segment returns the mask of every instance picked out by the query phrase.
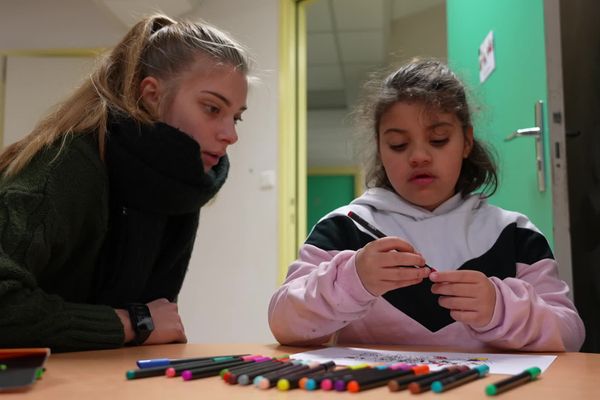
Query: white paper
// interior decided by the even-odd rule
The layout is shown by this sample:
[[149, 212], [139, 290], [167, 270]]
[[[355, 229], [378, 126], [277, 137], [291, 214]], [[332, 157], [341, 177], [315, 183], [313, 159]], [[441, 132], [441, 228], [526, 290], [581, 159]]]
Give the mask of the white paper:
[[495, 59], [494, 42], [494, 38], [493, 31], [490, 31], [483, 41], [479, 48], [479, 71], [480, 83], [483, 83], [495, 69]]
[[465, 365], [472, 367], [484, 364], [489, 366], [491, 374], [518, 374], [531, 367], [538, 367], [544, 372], [555, 359], [556, 355], [514, 354], [472, 353], [442, 352], [425, 352], [391, 351], [357, 348], [329, 347], [329, 348], [293, 354], [289, 357], [293, 359], [322, 362], [333, 361], [338, 365], [355, 365], [364, 363], [373, 364], [385, 364], [401, 362], [412, 364], [425, 364], [429, 365], [430, 370], [434, 371], [452, 365]]

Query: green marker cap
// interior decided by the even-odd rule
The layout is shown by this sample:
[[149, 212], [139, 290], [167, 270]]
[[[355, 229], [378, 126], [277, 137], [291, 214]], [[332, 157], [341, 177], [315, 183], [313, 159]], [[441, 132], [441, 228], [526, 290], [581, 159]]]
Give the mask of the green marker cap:
[[531, 375], [532, 380], [533, 379], [536, 379], [541, 373], [541, 369], [537, 367], [532, 367], [524, 371], [527, 372]]
[[487, 395], [492, 396], [497, 394], [497, 389], [495, 385], [493, 384], [487, 385], [485, 391]]
[[129, 379], [134, 379], [135, 377], [135, 372], [134, 370], [130, 370], [126, 372], [126, 378]]
[[212, 360], [216, 362], [226, 361], [234, 359], [234, 357], [230, 356], [220, 356], [216, 357], [213, 357]]

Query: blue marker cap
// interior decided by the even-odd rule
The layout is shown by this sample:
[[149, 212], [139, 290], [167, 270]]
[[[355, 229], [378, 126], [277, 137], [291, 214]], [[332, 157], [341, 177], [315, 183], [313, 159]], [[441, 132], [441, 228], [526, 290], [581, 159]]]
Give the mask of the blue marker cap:
[[435, 393], [441, 393], [443, 390], [443, 384], [439, 381], [434, 381], [431, 385], [431, 390]]
[[157, 359], [138, 360], [136, 365], [140, 368], [146, 368], [155, 367], [166, 366], [170, 365], [170, 360], [167, 358], [159, 358]]
[[316, 389], [317, 387], [316, 381], [313, 379], [308, 379], [305, 384], [304, 387], [305, 390], [307, 390], [311, 391]]
[[472, 369], [474, 369], [478, 371], [480, 377], [481, 377], [489, 373], [489, 366], [484, 364], [484, 365], [477, 366]]

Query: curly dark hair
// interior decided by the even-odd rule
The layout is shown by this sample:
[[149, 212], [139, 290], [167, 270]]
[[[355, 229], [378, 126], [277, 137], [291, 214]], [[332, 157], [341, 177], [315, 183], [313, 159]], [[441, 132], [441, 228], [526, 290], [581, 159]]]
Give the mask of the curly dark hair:
[[[365, 85], [366, 92], [355, 113], [360, 124], [364, 126], [362, 134], [366, 135], [365, 183], [367, 187], [383, 187], [393, 190], [381, 161], [378, 145], [380, 120], [383, 114], [397, 102], [416, 102], [424, 104], [429, 111], [454, 113], [462, 124], [464, 133], [472, 124], [471, 114], [464, 84], [444, 63], [433, 59], [415, 59], [397, 69], [383, 78], [375, 78]], [[498, 181], [496, 162], [490, 149], [478, 140], [474, 138], [473, 147], [468, 157], [463, 160], [461, 171], [454, 191], [465, 196], [479, 189], [486, 198], [497, 191]]]

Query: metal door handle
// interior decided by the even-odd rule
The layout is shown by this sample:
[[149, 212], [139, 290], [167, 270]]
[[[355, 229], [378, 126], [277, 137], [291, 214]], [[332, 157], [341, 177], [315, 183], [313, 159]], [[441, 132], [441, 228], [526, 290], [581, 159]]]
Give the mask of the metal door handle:
[[535, 126], [530, 128], [517, 129], [517, 130], [505, 138], [505, 141], [510, 141], [516, 138], [521, 137], [531, 136], [535, 138], [536, 154], [536, 166], [537, 172], [538, 190], [543, 193], [546, 189], [545, 176], [544, 136], [543, 103], [542, 101], [537, 101], [534, 109], [535, 113]]

